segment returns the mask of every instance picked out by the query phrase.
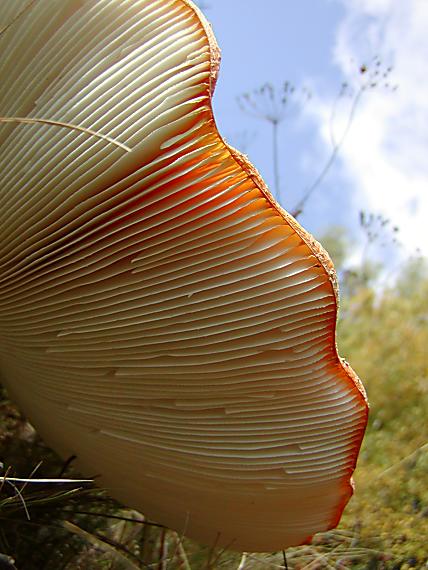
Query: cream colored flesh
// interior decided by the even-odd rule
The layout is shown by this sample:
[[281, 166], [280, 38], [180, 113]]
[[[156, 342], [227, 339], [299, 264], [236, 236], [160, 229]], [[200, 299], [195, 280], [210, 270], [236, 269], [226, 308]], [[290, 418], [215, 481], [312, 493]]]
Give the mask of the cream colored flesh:
[[85, 132], [53, 125], [9, 123], [0, 125], [0, 361], [3, 382], [46, 441], [64, 456], [75, 454], [85, 475], [101, 474], [99, 481], [112, 495], [156, 520], [203, 542], [252, 551], [270, 551], [301, 543], [316, 532], [335, 525], [351, 493], [350, 481], [366, 420], [365, 400], [352, 375], [338, 359], [335, 347], [336, 297], [323, 258], [305, 238], [304, 232], [276, 207], [249, 166], [224, 144], [217, 132], [211, 110], [214, 46], [192, 5], [182, 0], [38, 0], [28, 7], [28, 0], [0, 1], [0, 117], [30, 117], [64, 122], [108, 136], [131, 148], [131, 152]]

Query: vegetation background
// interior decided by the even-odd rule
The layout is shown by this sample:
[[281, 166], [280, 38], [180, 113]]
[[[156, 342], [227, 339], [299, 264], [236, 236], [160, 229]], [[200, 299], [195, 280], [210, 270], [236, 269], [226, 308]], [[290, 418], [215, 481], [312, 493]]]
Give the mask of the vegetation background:
[[[286, 553], [289, 570], [348, 569], [428, 569], [428, 263], [417, 252], [408, 260], [399, 253], [399, 228], [393, 228], [389, 220], [369, 212], [360, 212], [360, 239], [351, 238], [343, 227], [332, 227], [319, 238], [334, 259], [341, 286], [341, 308], [338, 332], [339, 353], [349, 361], [364, 381], [371, 406], [369, 424], [355, 475], [356, 491], [337, 529], [314, 537], [312, 544], [290, 549]], [[0, 456], [2, 472], [0, 482], [0, 549], [5, 555], [0, 561], [0, 568], [8, 567], [7, 556], [12, 557], [18, 570], [125, 569], [129, 568], [180, 569], [279, 569], [285, 566], [283, 554], [242, 555], [198, 545], [145, 519], [143, 515], [122, 507], [88, 483], [34, 483], [37, 478], [79, 478], [71, 463], [65, 465], [39, 439], [31, 426], [2, 390], [0, 397]], [[279, 90], [267, 84], [239, 97], [240, 108], [245, 113], [257, 112], [264, 121], [260, 128], [272, 129], [272, 166], [274, 181], [279, 178], [281, 157], [275, 141], [275, 131], [281, 122], [282, 111], [296, 92], [305, 98], [307, 94], [285, 82]], [[349, 123], [325, 165], [320, 165], [320, 175], [296, 207], [295, 216], [310, 206], [313, 192], [322, 192], [322, 181], [338, 155], [355, 118], [351, 105]], [[371, 75], [383, 63], [374, 61], [373, 68], [360, 67], [362, 90], [371, 89], [373, 97], [380, 86]], [[278, 115], [266, 113], [266, 95], [276, 102]], [[357, 107], [360, 93], [354, 92], [351, 96]], [[356, 262], [353, 252], [357, 249], [363, 253]], [[246, 134], [241, 133], [242, 146], [247, 143]], [[13, 477], [27, 480], [16, 482]]]

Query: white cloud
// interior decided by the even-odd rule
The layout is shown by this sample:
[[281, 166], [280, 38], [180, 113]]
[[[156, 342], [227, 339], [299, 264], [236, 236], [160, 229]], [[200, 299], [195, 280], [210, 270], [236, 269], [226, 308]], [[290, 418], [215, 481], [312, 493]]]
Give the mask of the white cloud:
[[[379, 56], [382, 70], [391, 63], [393, 71], [386, 80], [398, 85], [398, 90], [383, 89], [380, 85], [362, 96], [352, 127], [340, 153], [340, 165], [353, 190], [354, 207], [382, 214], [400, 228], [400, 238], [408, 253], [414, 253], [417, 247], [428, 256], [428, 43], [425, 36], [428, 25], [428, 0], [342, 0], [346, 15], [337, 31], [334, 58], [348, 83], [358, 89], [357, 82], [367, 77], [373, 63], [372, 56]], [[319, 101], [318, 116], [321, 135], [326, 144], [330, 144], [329, 128], [332, 101]], [[341, 105], [334, 125], [339, 133], [349, 115], [349, 109]], [[358, 67], [365, 62], [369, 68], [365, 74], [358, 73]]]

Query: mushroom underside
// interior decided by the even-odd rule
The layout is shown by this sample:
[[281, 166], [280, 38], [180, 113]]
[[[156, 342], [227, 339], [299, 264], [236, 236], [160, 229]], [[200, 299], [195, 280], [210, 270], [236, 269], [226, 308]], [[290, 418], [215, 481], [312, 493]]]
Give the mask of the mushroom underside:
[[[67, 123], [71, 128], [45, 124], [0, 123], [0, 367], [5, 386], [47, 442], [63, 456], [76, 455], [79, 468], [88, 475], [100, 474], [99, 482], [113, 495], [151, 518], [204, 542], [249, 551], [271, 551], [306, 542], [315, 533], [335, 526], [352, 492], [351, 478], [366, 423], [367, 407], [363, 390], [353, 371], [338, 358], [335, 343], [337, 303], [333, 269], [323, 249], [273, 200], [254, 168], [220, 138], [210, 108], [219, 55], [207, 24], [191, 2], [180, 0], [74, 0], [26, 2], [0, 3], [0, 76], [0, 116], [25, 117]], [[98, 132], [131, 148], [129, 152], [107, 140], [71, 126]]]

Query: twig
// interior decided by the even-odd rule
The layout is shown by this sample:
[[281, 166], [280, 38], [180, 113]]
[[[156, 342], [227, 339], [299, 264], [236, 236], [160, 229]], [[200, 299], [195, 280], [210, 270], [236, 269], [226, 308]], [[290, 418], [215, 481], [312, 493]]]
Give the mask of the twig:
[[[268, 122], [272, 128], [272, 155], [273, 161], [274, 183], [273, 195], [278, 201], [280, 197], [280, 179], [279, 156], [279, 127], [286, 117], [287, 105], [289, 104], [291, 97], [295, 98], [296, 92], [295, 87], [286, 80], [281, 87], [277, 88], [270, 83], [266, 83], [257, 89], [251, 92], [245, 93], [237, 98], [237, 102], [241, 110], [250, 116]], [[310, 95], [307, 89], [301, 90], [306, 96]]]
[[314, 181], [304, 192], [302, 197], [291, 211], [291, 214], [296, 218], [302, 213], [306, 203], [316, 189], [323, 181], [336, 159], [339, 152], [348, 134], [354, 120], [357, 107], [366, 88], [363, 85], [358, 91], [354, 98], [345, 128], [340, 138], [333, 147], [331, 154], [322, 170]]
[[[115, 554], [120, 559], [136, 570], [140, 570], [141, 565], [145, 568], [152, 568], [142, 561], [138, 557], [123, 546], [110, 539], [105, 536], [100, 535], [96, 533], [90, 533], [69, 521], [63, 521], [62, 526], [71, 533], [81, 537], [91, 544], [99, 547], [104, 550]], [[130, 558], [133, 558], [139, 565], [138, 567]]]
[[229, 543], [226, 544], [226, 546], [222, 548], [215, 558], [213, 563], [212, 564], [212, 568], [214, 569], [216, 567], [217, 563], [223, 555], [228, 549], [232, 548], [233, 544], [234, 544], [236, 539], [232, 539]]
[[[0, 483], [1, 481], [0, 488], [0, 493], [3, 489], [4, 484], [8, 478], [8, 474], [11, 470], [11, 466], [8, 466], [6, 470], [5, 476], [1, 477], [0, 478]], [[1, 464], [1, 468], [3, 468], [3, 464]]]
[[214, 543], [211, 547], [209, 553], [209, 554], [206, 565], [206, 570], [211, 570], [212, 566], [211, 562], [212, 560], [213, 554], [216, 547], [220, 538], [220, 533], [217, 533]]
[[257, 568], [261, 565], [267, 568], [278, 570], [284, 570], [284, 568], [283, 564], [282, 564], [261, 558], [250, 553], [246, 553], [248, 559], [252, 560], [258, 563]]
[[238, 570], [244, 570], [245, 565], [246, 563], [247, 557], [247, 553], [244, 552], [242, 555], [239, 565], [237, 569]]
[[179, 566], [180, 570], [191, 570], [191, 567], [188, 560], [187, 555], [183, 546], [181, 537], [177, 534], [176, 535], [177, 538], [176, 549], [174, 557], [177, 555], [180, 559], [179, 562]]
[[288, 565], [286, 555], [286, 553], [284, 549], [282, 552], [283, 555], [284, 567], [285, 570], [288, 570]]
[[59, 477], [62, 477], [68, 468], [77, 457], [76, 455], [71, 455], [64, 463], [59, 474]]
[[25, 12], [31, 8], [37, 1], [38, 0], [31, 0], [12, 20], [1, 29], [0, 30], [0, 36], [6, 32], [15, 22], [23, 16]]
[[272, 138], [273, 158], [274, 180], [274, 197], [279, 200], [280, 186], [279, 161], [279, 157], [278, 130], [279, 122], [275, 119], [272, 123]]
[[380, 478], [394, 469], [398, 467], [416, 455], [420, 454], [421, 452], [427, 450], [428, 452], [428, 443], [427, 443], [417, 448], [417, 449], [400, 460], [384, 470], [379, 474], [375, 477], [375, 479], [379, 479]]
[[124, 144], [108, 136], [87, 128], [60, 121], [39, 118], [17, 117], [0, 117], [0, 123], [12, 123], [35, 124], [41, 124], [60, 127], [78, 131], [98, 138], [106, 141], [130, 153], [132, 149]]
[[[57, 479], [41, 478], [36, 479], [20, 478], [10, 477], [6, 475], [0, 477], [0, 481], [5, 482], [24, 483], [26, 487], [26, 485], [31, 484], [56, 484], [93, 483], [93, 480], [62, 479], [61, 478]], [[23, 487], [21, 490], [25, 489]]]
[[168, 546], [166, 540], [166, 530], [164, 527], [161, 531], [159, 550], [159, 557], [158, 570], [166, 570], [167, 566], [167, 556]]
[[38, 470], [41, 466], [43, 462], [42, 461], [38, 461], [40, 462], [34, 467], [29, 476], [27, 479], [24, 479], [24, 482], [20, 490], [21, 492], [22, 493], [25, 489], [28, 483], [29, 483], [33, 476]]
[[24, 498], [17, 486], [8, 479], [6, 479], [6, 482], [13, 488], [20, 500], [23, 506], [27, 519], [28, 520], [30, 520], [30, 515], [26, 505], [25, 499]]
[[141, 525], [148, 526], [156, 527], [162, 529], [167, 529], [164, 525], [158, 523], [150, 522], [146, 520], [135, 519], [118, 515], [112, 515], [114, 514], [92, 512], [77, 510], [70, 510], [69, 512], [72, 514], [90, 515], [91, 516], [108, 518], [123, 521], [141, 524]]
[[322, 182], [337, 157], [338, 153], [348, 134], [354, 119], [356, 110], [363, 94], [367, 91], [377, 87], [380, 85], [389, 90], [394, 91], [397, 89], [397, 85], [393, 86], [390, 84], [388, 78], [392, 70], [391, 65], [382, 71], [381, 68], [381, 61], [378, 56], [374, 56], [370, 68], [363, 64], [359, 69], [359, 73], [364, 77], [355, 94], [352, 102], [347, 122], [339, 140], [336, 141], [333, 130], [333, 123], [335, 116], [337, 104], [339, 100], [347, 90], [348, 86], [344, 83], [334, 103], [331, 114], [329, 127], [332, 146], [332, 150], [331, 154], [322, 170], [311, 186], [308, 187], [301, 198], [292, 211], [292, 215], [296, 217], [302, 213], [304, 206], [314, 191]]

